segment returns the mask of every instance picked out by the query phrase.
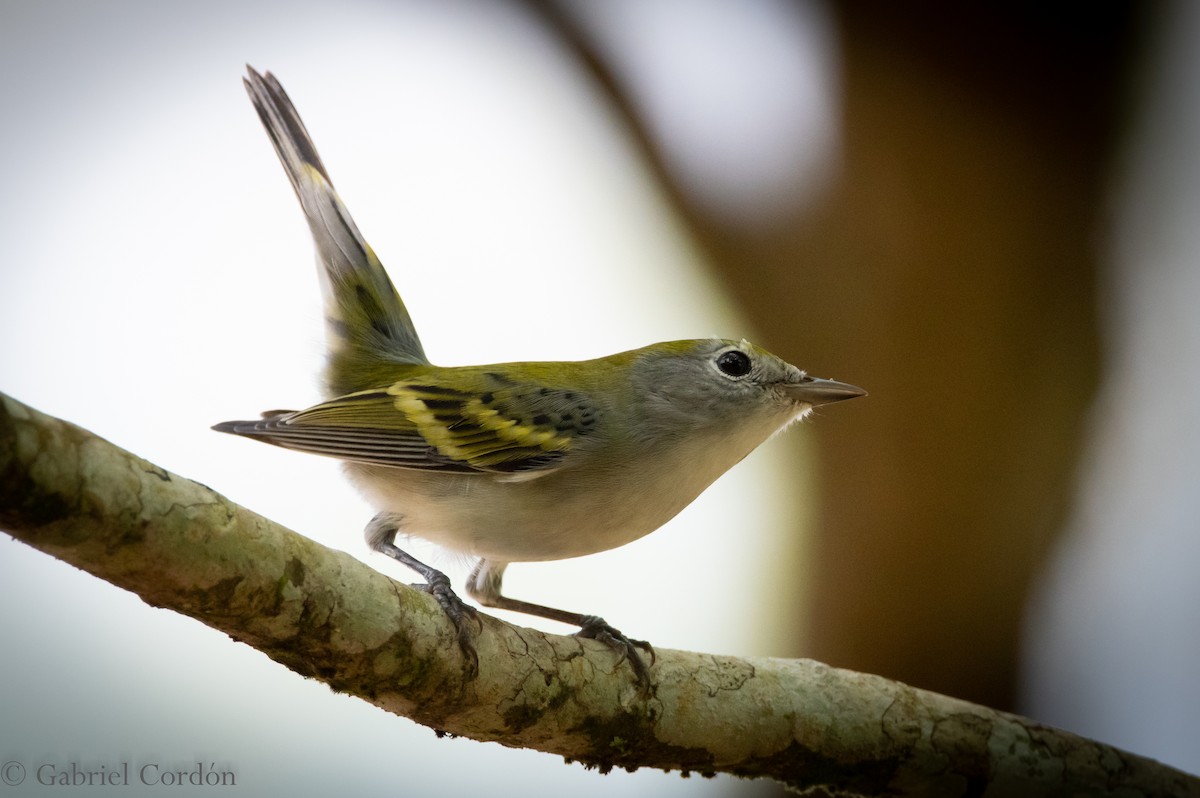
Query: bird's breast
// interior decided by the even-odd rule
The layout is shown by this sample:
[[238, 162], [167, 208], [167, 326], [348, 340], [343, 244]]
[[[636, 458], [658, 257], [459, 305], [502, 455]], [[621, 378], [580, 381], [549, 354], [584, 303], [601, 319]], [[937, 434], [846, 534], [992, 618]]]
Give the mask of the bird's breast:
[[508, 482], [486, 474], [449, 474], [348, 463], [347, 472], [374, 506], [402, 517], [402, 532], [435, 542], [454, 551], [505, 562], [538, 561], [572, 558], [618, 547], [650, 533], [675, 516], [750, 449], [684, 445], [647, 452], [636, 458], [613, 458], [610, 462], [587, 461], [568, 465], [534, 479]]

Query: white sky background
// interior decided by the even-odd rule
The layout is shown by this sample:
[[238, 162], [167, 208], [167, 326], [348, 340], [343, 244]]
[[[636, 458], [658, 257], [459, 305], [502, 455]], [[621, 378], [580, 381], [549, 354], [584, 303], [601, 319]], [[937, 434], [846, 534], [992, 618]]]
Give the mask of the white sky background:
[[[752, 335], [752, 325], [735, 317], [628, 155], [626, 142], [552, 43], [505, 3], [157, 3], [110, 1], [0, 4], [0, 168], [0, 389], [46, 412], [59, 415], [314, 538], [410, 582], [411, 574], [363, 551], [361, 529], [373, 512], [344, 483], [334, 463], [210, 432], [211, 423], [316, 401], [322, 328], [311, 246], [298, 204], [239, 82], [244, 61], [276, 72], [297, 104], [346, 203], [404, 295], [430, 356], [440, 364], [591, 357], [668, 338]], [[232, 766], [249, 792], [301, 795], [390, 794], [716, 794], [729, 783], [645, 772], [602, 777], [549, 756], [460, 740], [437, 740], [430, 731], [292, 674], [251, 649], [0, 536], [0, 629], [5, 651], [0, 691], [0, 761], [110, 764], [121, 761]], [[770, 509], [800, 481], [784, 447], [766, 445], [660, 532], [620, 550], [570, 562], [512, 566], [505, 584], [513, 596], [602, 615], [627, 632], [665, 647], [742, 654], [780, 654], [772, 640], [802, 617], [769, 617], [760, 629], [737, 625], [767, 602], [772, 582], [751, 593], [764, 564], [792, 558], [798, 544]], [[764, 55], [777, 51], [779, 3], [693, 5], [693, 19]], [[759, 81], [825, 70], [821, 53], [784, 62], [764, 56]], [[468, 565], [416, 544], [413, 553], [445, 569], [459, 586]], [[56, 794], [28, 783], [3, 795]], [[739, 29], [729, 7], [751, 8]], [[815, 121], [829, 110], [818, 102], [807, 110]]]

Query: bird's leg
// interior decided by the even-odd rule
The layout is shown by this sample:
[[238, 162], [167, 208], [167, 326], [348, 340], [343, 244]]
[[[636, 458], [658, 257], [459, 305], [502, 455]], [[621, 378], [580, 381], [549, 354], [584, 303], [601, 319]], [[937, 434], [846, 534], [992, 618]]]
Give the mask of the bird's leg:
[[478, 656], [472, 640], [468, 620], [478, 624], [477, 610], [464, 602], [453, 590], [449, 579], [444, 573], [421, 562], [395, 545], [394, 540], [399, 530], [399, 516], [381, 512], [370, 521], [365, 530], [365, 537], [370, 548], [392, 558], [415, 571], [425, 579], [425, 584], [413, 584], [414, 588], [425, 591], [434, 597], [455, 626], [459, 647], [466, 660], [467, 679], [473, 679], [478, 673]]
[[620, 655], [619, 665], [621, 661], [628, 661], [642, 690], [647, 691], [650, 685], [648, 667], [638, 650], [642, 649], [650, 655], [650, 665], [654, 662], [655, 656], [653, 648], [647, 641], [631, 640], [599, 616], [570, 612], [506, 597], [501, 592], [503, 574], [507, 563], [481, 559], [472, 571], [466, 582], [467, 593], [486, 607], [514, 611], [538, 616], [580, 627], [574, 636], [594, 639], [610, 647]]

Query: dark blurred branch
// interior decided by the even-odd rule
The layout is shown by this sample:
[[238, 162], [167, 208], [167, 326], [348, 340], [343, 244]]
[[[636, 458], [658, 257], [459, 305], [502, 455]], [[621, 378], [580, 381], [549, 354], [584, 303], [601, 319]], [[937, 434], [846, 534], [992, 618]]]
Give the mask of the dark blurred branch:
[[783, 206], [772, 225], [742, 227], [711, 215], [684, 194], [633, 101], [621, 75], [571, 2], [525, 1], [573, 56], [633, 137], [639, 155], [675, 212], [768, 348], [813, 372], [864, 385], [872, 397], [852, 415], [825, 418], [804, 437], [817, 443], [821, 484], [814, 529], [805, 531], [804, 570], [813, 575], [803, 598], [776, 591], [781, 605], [803, 601], [811, 637], [794, 641], [796, 651], [1005, 708], [1013, 705], [1017, 655], [1028, 590], [1070, 507], [1084, 423], [1101, 369], [1096, 316], [1097, 242], [1103, 240], [1109, 158], [1121, 130], [1137, 45], [1153, 5], [1124, 2], [1081, 4], [1056, 14], [1037, 4], [877, 3], [854, 0], [827, 4], [836, 24], [840, 121], [836, 180], [820, 197]]
[[704, 227], [703, 221], [694, 214], [685, 194], [667, 168], [660, 148], [646, 125], [642, 114], [634, 103], [593, 36], [589, 35], [585, 25], [578, 16], [572, 14], [567, 4], [553, 0], [524, 0], [524, 4], [556, 40], [566, 48], [600, 94], [605, 105], [613, 112], [632, 139], [636, 149], [636, 154], [666, 201], [694, 235], [701, 239], [696, 243], [704, 244], [700, 234]]
[[743, 659], [660, 649], [649, 696], [637, 689], [629, 673], [602, 644], [520, 628], [481, 614], [479, 677], [466, 680], [452, 627], [432, 598], [239, 507], [202, 485], [171, 474], [65, 421], [46, 416], [0, 393], [0, 527], [27, 544], [137, 594], [150, 604], [183, 613], [254, 647], [294, 671], [440, 731], [549, 752], [605, 769], [646, 767], [773, 778], [796, 788], [873, 795], [958, 795], [966, 791], [1024, 795], [1057, 794], [1200, 796], [1200, 781], [1158, 763], [1017, 717], [871, 676], [831, 668], [809, 660]]

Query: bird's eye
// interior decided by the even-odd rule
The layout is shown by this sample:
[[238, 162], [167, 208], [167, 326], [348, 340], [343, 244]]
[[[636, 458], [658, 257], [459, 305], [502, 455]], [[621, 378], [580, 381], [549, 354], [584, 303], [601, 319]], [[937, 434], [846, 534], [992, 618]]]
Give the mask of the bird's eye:
[[751, 369], [750, 357], [740, 350], [730, 350], [723, 353], [717, 358], [716, 365], [721, 372], [730, 377], [744, 377]]

